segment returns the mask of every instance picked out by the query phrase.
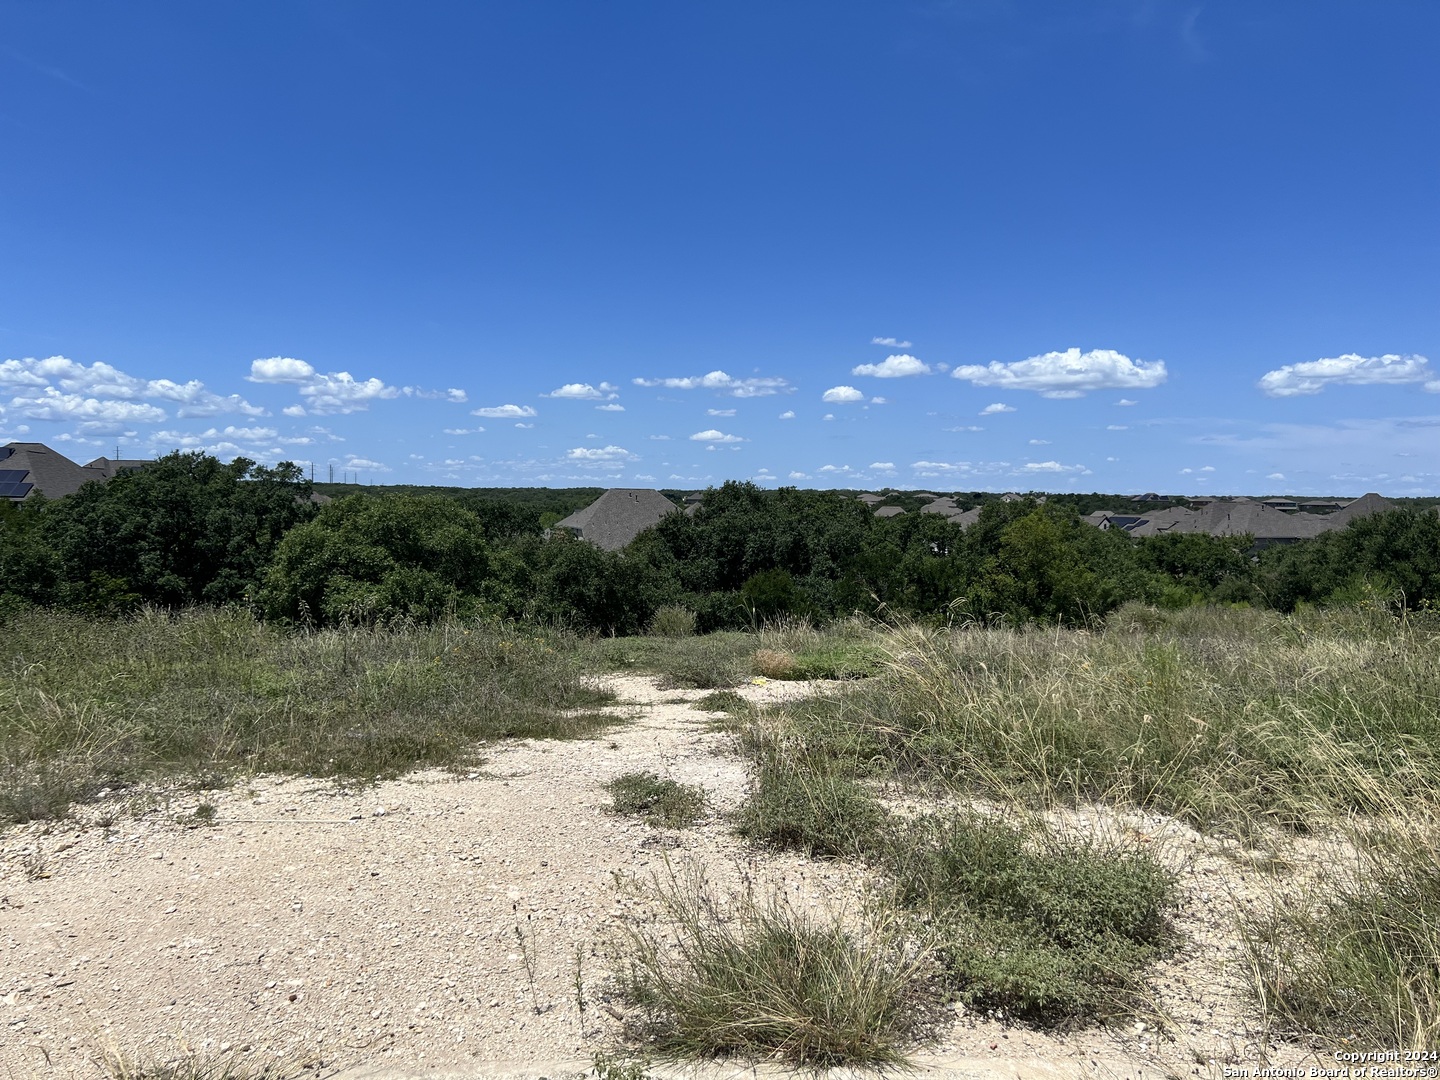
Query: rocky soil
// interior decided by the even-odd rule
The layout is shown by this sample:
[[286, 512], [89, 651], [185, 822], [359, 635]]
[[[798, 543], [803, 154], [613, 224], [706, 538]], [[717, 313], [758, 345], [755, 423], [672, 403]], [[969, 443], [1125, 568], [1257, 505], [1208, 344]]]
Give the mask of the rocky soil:
[[[357, 789], [305, 778], [258, 777], [221, 792], [113, 792], [61, 824], [34, 823], [0, 832], [0, 1075], [94, 1077], [105, 1053], [161, 1061], [186, 1053], [235, 1055], [249, 1063], [390, 1074], [544, 1072], [618, 1046], [621, 1006], [606, 995], [616, 921], [634, 917], [644, 902], [616, 883], [666, 870], [667, 862], [696, 859], [721, 883], [751, 879], [813, 906], [857, 903], [866, 883], [864, 870], [751, 850], [731, 834], [725, 817], [743, 798], [747, 775], [730, 739], [692, 706], [702, 693], [659, 689], [649, 677], [614, 677], [627, 720], [596, 740], [520, 742], [495, 747], [485, 767], [468, 775], [428, 772]], [[1219, 1076], [1224, 1065], [1311, 1061], [1300, 1048], [1264, 1039], [1246, 1008], [1232, 925], [1235, 906], [1256, 902], [1276, 886], [1244, 857], [1167, 820], [1137, 816], [1075, 821], [1076, 827], [1119, 830], [1136, 843], [1152, 844], [1180, 873], [1185, 944], [1159, 975], [1154, 1017], [1119, 1028], [1052, 1036], [963, 1013], [920, 1060], [952, 1075]], [[609, 813], [606, 781], [642, 769], [706, 788], [711, 806], [701, 827], [672, 833]], [[742, 687], [745, 697], [765, 703], [811, 691], [806, 684], [769, 682]], [[208, 824], [194, 816], [203, 803], [215, 808]]]

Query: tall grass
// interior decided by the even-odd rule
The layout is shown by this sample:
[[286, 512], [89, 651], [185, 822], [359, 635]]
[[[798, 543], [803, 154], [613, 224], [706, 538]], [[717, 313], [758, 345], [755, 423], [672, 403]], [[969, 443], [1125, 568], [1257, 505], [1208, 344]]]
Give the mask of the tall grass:
[[740, 1055], [810, 1066], [904, 1064], [906, 1047], [924, 1023], [935, 997], [927, 978], [932, 965], [905, 921], [872, 909], [847, 922], [838, 912], [816, 917], [796, 909], [782, 894], [758, 894], [749, 886], [738, 895], [724, 896], [693, 866], [657, 879], [652, 893], [659, 905], [658, 920], [626, 924], [630, 964], [623, 982], [628, 997], [641, 1008], [640, 1031], [661, 1055], [685, 1059]]
[[149, 611], [129, 619], [96, 621], [40, 611], [19, 615], [4, 627], [12, 651], [0, 672], [0, 821], [55, 816], [100, 787], [174, 774], [202, 785], [223, 783], [234, 771], [270, 770], [360, 778], [390, 776], [420, 765], [461, 765], [473, 759], [478, 742], [507, 736], [568, 737], [591, 733], [607, 719], [595, 710], [611, 698], [583, 680], [569, 640], [501, 628], [452, 624], [381, 629], [351, 628], [296, 635], [264, 626], [243, 611], [197, 610], [176, 614]]
[[1368, 810], [1370, 786], [1354, 784], [1352, 772], [1434, 793], [1440, 776], [1440, 636], [1369, 612], [1311, 613], [1304, 621], [1244, 610], [1203, 609], [1170, 613], [1123, 611], [1103, 633], [993, 629], [944, 632], [908, 625], [888, 637], [886, 673], [854, 692], [791, 710], [791, 724], [813, 753], [869, 762], [877, 769], [953, 782], [989, 793], [1040, 798], [1101, 799], [1162, 809], [1199, 824], [1277, 824], [1299, 829], [1336, 810]]

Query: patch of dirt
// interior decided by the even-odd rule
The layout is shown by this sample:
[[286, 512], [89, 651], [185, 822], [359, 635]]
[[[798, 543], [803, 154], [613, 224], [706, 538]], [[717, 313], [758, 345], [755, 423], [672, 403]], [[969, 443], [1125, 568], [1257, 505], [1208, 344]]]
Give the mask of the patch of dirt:
[[[37, 822], [0, 833], [0, 1075], [94, 1076], [96, 1056], [107, 1049], [154, 1061], [193, 1051], [240, 1054], [256, 1066], [285, 1060], [385, 1072], [519, 1068], [524, 1064], [586, 1059], [618, 1038], [620, 1005], [606, 1000], [607, 950], [617, 921], [635, 916], [640, 903], [616, 881], [663, 871], [668, 861], [696, 859], [722, 888], [749, 880], [816, 907], [859, 901], [869, 876], [864, 869], [753, 850], [732, 835], [724, 820], [745, 795], [746, 772], [731, 739], [689, 704], [708, 692], [661, 690], [646, 676], [609, 678], [628, 721], [593, 740], [498, 744], [483, 769], [464, 775], [433, 771], [357, 789], [309, 779], [262, 777], [220, 792], [112, 793], [56, 826]], [[1126, 1028], [1050, 1035], [963, 1013], [921, 1061], [939, 1069], [948, 1060], [1048, 1063], [1079, 1076], [1219, 1076], [1221, 1063], [1260, 1064], [1264, 1041], [1240, 999], [1232, 920], [1235, 902], [1252, 902], [1272, 887], [1260, 873], [1168, 821], [1120, 822], [1161, 845], [1181, 875], [1186, 946], [1160, 973], [1157, 1009], [1166, 1030]], [[672, 833], [609, 813], [605, 782], [641, 769], [706, 789], [708, 818], [696, 828]], [[738, 689], [749, 700], [765, 705], [813, 692], [813, 684], [756, 681]], [[1302, 1060], [1299, 1048], [1277, 1047], [1271, 1064]], [[202, 803], [214, 807], [213, 824], [195, 824]]]

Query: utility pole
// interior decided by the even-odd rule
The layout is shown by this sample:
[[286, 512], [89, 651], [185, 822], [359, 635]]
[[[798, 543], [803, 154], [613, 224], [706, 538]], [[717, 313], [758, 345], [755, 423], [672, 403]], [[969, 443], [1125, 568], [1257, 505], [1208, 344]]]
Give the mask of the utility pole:
[[333, 462], [331, 462], [328, 467], [329, 469], [329, 481], [332, 485], [334, 482], [334, 469]]

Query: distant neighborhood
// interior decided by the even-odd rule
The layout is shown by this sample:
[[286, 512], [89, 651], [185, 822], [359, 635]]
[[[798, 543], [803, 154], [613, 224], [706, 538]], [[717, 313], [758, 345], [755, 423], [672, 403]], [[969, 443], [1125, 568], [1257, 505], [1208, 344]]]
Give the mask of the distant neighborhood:
[[[1119, 529], [1138, 537], [1196, 533], [1218, 536], [1251, 535], [1257, 549], [1312, 538], [1328, 531], [1343, 528], [1359, 517], [1394, 509], [1396, 505], [1374, 492], [1353, 500], [1311, 500], [1165, 496], [1150, 492], [1129, 497], [1129, 503], [1156, 503], [1154, 511], [1097, 510], [1083, 516], [1083, 521], [1102, 530]], [[103, 481], [153, 463], [148, 460], [99, 457], [82, 465], [40, 442], [11, 442], [0, 448], [0, 498], [18, 503], [38, 492], [49, 498], [63, 498], [93, 479]], [[685, 496], [683, 509], [661, 492], [653, 489], [614, 488], [606, 491], [590, 505], [558, 521], [551, 530], [565, 530], [608, 551], [619, 550], [672, 512], [696, 513], [704, 503], [704, 491]], [[924, 500], [917, 513], [938, 515], [963, 529], [977, 522], [982, 508], [961, 509], [953, 496], [906, 491], [906, 501]], [[896, 517], [912, 511], [893, 504], [897, 494], [862, 493], [855, 497], [880, 518]], [[1043, 502], [1046, 496], [1009, 493], [997, 497], [1008, 503], [1031, 497]]]

